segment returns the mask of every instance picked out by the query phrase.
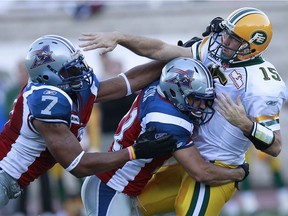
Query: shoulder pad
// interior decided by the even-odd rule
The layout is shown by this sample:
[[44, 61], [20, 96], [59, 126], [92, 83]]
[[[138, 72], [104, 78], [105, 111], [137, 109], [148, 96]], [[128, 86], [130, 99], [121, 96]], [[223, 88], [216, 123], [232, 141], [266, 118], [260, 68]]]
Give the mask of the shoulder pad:
[[69, 126], [70, 122], [72, 105], [72, 101], [70, 97], [64, 92], [60, 90], [56, 89], [43, 88], [39, 88], [35, 90], [27, 97], [27, 101], [30, 111], [34, 118], [50, 121], [55, 121], [64, 120]]

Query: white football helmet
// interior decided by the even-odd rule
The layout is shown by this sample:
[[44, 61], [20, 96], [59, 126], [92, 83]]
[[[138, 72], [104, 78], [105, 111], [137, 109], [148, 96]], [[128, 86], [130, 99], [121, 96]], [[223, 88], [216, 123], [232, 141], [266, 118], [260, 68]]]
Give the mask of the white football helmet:
[[31, 45], [27, 56], [25, 62], [28, 73], [32, 82], [43, 83], [48, 85], [52, 85], [58, 87], [66, 92], [80, 91], [88, 88], [92, 85], [93, 79], [93, 70], [88, 66], [84, 60], [84, 56], [81, 54], [80, 50], [76, 50], [72, 43], [70, 41], [63, 37], [55, 35], [46, 35], [35, 40]]

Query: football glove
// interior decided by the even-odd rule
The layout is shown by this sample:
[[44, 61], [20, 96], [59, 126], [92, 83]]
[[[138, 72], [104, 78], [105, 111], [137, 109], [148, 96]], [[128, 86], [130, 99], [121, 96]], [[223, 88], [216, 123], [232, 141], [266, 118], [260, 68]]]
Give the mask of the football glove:
[[205, 37], [210, 35], [210, 33], [218, 33], [222, 31], [224, 27], [222, 23], [222, 22], [224, 19], [220, 17], [217, 17], [213, 19], [206, 28], [205, 32], [202, 33], [202, 36]]
[[135, 143], [132, 147], [133, 155], [133, 159], [142, 159], [153, 158], [158, 156], [165, 155], [171, 153], [176, 150], [176, 141], [173, 137], [172, 135], [164, 135], [158, 138], [155, 138], [155, 128], [151, 126], [146, 132], [139, 136]]

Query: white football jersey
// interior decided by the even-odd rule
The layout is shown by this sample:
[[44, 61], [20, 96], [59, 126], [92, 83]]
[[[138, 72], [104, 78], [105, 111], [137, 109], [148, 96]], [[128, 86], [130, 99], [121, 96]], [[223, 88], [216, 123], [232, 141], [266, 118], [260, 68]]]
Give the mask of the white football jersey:
[[[281, 108], [286, 99], [286, 86], [282, 79], [273, 65], [261, 57], [245, 62], [233, 64], [226, 68], [223, 65], [214, 70], [213, 76], [215, 84], [215, 90], [219, 95], [223, 92], [228, 93], [234, 102], [239, 95], [246, 111], [247, 115], [256, 121], [263, 124], [267, 127], [274, 131], [280, 129], [279, 117]], [[245, 154], [251, 144], [250, 140], [244, 136], [242, 131], [238, 128], [230, 124], [221, 114], [216, 111], [212, 119], [206, 124], [200, 127], [199, 134], [194, 140], [195, 144], [204, 158], [211, 161], [217, 160], [228, 164], [237, 165], [242, 164], [245, 159]], [[205, 40], [195, 43], [192, 47], [194, 57], [200, 59], [209, 69], [213, 65], [222, 65], [210, 56], [209, 57], [208, 48], [209, 40]]]

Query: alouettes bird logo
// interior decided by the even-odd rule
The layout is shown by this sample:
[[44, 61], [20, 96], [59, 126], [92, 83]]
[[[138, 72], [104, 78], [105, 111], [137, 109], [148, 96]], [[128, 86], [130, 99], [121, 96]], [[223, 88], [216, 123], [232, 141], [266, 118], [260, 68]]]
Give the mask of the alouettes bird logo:
[[172, 71], [175, 73], [179, 74], [178, 75], [177, 77], [174, 77], [166, 81], [167, 82], [175, 84], [179, 82], [180, 82], [182, 86], [184, 86], [188, 88], [191, 88], [192, 86], [193, 75], [194, 71], [192, 70], [186, 70], [186, 71], [175, 68], [174, 67]]
[[44, 64], [47, 64], [55, 61], [52, 57], [52, 55], [53, 51], [50, 51], [50, 47], [49, 45], [45, 45], [39, 50], [34, 51], [31, 55], [33, 57], [34, 55], [34, 61], [31, 67], [29, 68], [31, 69], [35, 68]]

